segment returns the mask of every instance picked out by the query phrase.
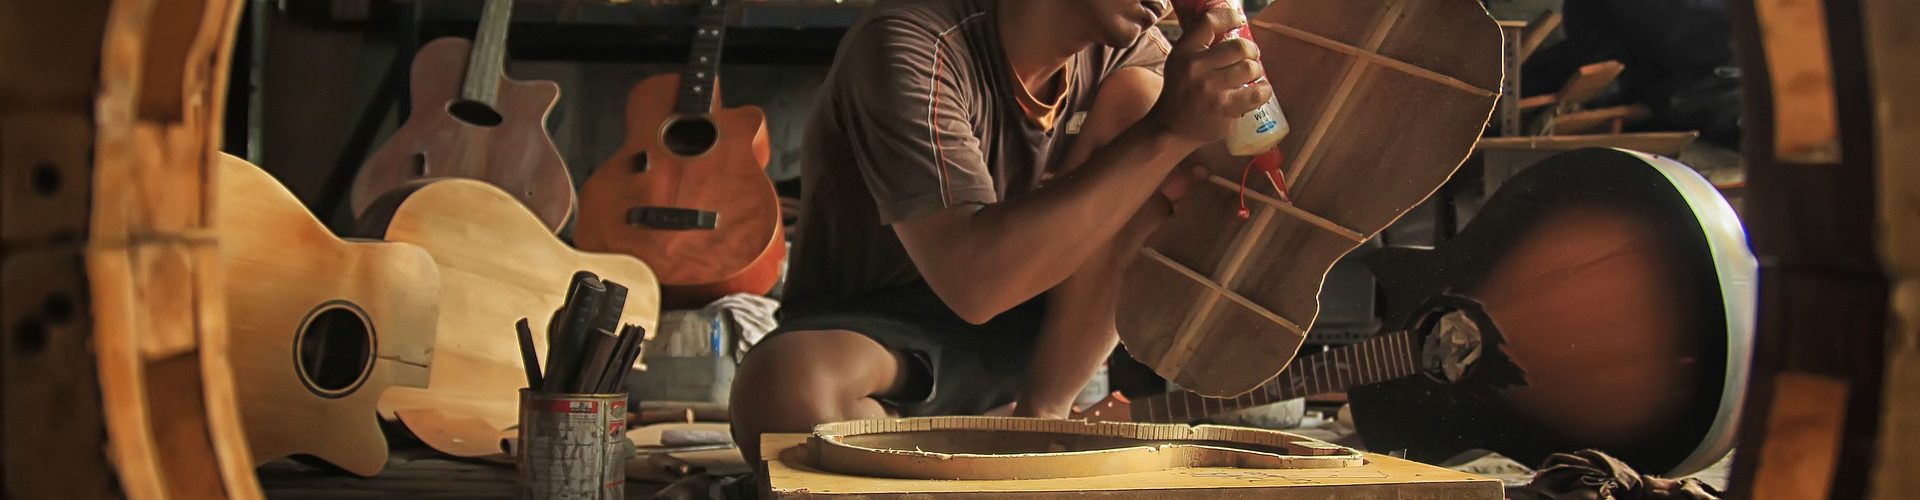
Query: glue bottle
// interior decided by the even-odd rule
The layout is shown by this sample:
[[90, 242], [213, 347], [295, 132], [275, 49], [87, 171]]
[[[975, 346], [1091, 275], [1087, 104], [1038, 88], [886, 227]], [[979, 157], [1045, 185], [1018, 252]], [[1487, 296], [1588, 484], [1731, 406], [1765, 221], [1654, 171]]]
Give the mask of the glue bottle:
[[[1270, 96], [1266, 103], [1244, 115], [1236, 121], [1226, 140], [1229, 152], [1235, 156], [1252, 156], [1264, 153], [1271, 149], [1288, 134], [1290, 128], [1275, 98]], [[1234, 10], [1236, 17], [1244, 18], [1237, 0], [1172, 0], [1178, 16], [1202, 16], [1214, 7], [1223, 4]], [[1214, 43], [1232, 39], [1251, 39], [1246, 26], [1242, 25], [1221, 35]], [[1246, 85], [1253, 85], [1266, 80], [1265, 75], [1261, 75]]]

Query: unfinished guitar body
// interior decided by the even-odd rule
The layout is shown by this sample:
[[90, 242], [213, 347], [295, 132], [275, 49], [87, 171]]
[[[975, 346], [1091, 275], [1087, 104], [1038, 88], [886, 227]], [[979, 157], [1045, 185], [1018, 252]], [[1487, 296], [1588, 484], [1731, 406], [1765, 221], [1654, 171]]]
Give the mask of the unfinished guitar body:
[[[451, 177], [480, 179], [501, 187], [530, 209], [551, 232], [557, 232], [571, 218], [576, 196], [569, 172], [545, 128], [545, 121], [560, 96], [558, 85], [550, 81], [519, 81], [500, 76], [495, 104], [486, 108], [461, 98], [462, 78], [466, 75], [472, 41], [448, 37], [428, 42], [415, 54], [410, 79], [410, 98], [413, 105], [408, 120], [363, 164], [350, 193], [354, 214], [364, 217], [373, 202], [387, 192], [419, 180]], [[470, 116], [455, 115], [457, 111], [477, 110]]]
[[1318, 313], [1321, 284], [1334, 263], [1436, 191], [1467, 156], [1491, 114], [1501, 79], [1501, 32], [1477, 0], [1280, 0], [1265, 8], [1251, 23], [1267, 67], [1273, 69], [1275, 95], [1295, 129], [1280, 145], [1288, 160], [1282, 170], [1292, 201], [1281, 201], [1264, 183], [1249, 183], [1246, 195], [1251, 217], [1235, 218], [1241, 167], [1222, 170], [1190, 193], [1181, 210], [1159, 230], [1127, 273], [1118, 330], [1129, 352], [1160, 374], [1190, 390], [1210, 396], [1229, 397], [1248, 392], [1282, 371], [1297, 351]]
[[230, 353], [243, 421], [256, 464], [295, 454], [312, 456], [364, 477], [378, 473], [387, 462], [388, 444], [379, 426], [375, 405], [389, 386], [425, 387], [438, 313], [439, 271], [425, 250], [406, 243], [341, 241], [307, 211], [303, 204], [266, 172], [236, 157], [220, 156], [217, 220], [229, 303]]
[[[432, 256], [441, 274], [440, 309], [429, 382], [425, 389], [395, 388], [379, 403], [382, 416], [392, 417], [394, 412], [423, 408], [439, 410], [451, 418], [476, 417], [498, 430], [516, 424], [518, 390], [527, 386], [513, 324], [525, 317], [535, 332], [545, 332], [551, 315], [562, 304], [572, 275], [581, 269], [630, 288], [621, 322], [642, 325], [651, 337], [659, 314], [659, 289], [650, 267], [631, 256], [578, 252], [553, 236], [537, 217], [507, 193], [487, 183], [468, 179], [446, 179], [408, 185], [371, 205], [362, 233], [420, 246]], [[448, 442], [427, 442], [442, 452], [471, 448], [454, 441], [497, 442], [498, 434], [464, 437], [444, 433], [419, 433], [448, 437]], [[546, 359], [547, 335], [537, 334], [533, 337], [540, 359]]]

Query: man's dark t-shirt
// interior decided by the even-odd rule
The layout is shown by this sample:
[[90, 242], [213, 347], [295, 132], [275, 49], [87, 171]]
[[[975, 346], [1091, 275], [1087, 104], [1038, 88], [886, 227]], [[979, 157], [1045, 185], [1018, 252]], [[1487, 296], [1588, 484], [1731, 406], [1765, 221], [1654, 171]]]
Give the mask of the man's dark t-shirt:
[[[1028, 194], [1069, 150], [1100, 83], [1121, 68], [1137, 65], [1159, 73], [1169, 45], [1158, 29], [1150, 29], [1130, 47], [1121, 50], [1098, 45], [1073, 57], [1055, 81], [1060, 93], [1051, 113], [1037, 113], [1020, 98], [1028, 96], [1005, 60], [994, 10], [1003, 6], [992, 0], [894, 0], [878, 2], [848, 31], [815, 104], [802, 145], [804, 208], [786, 285], [783, 316], [831, 311], [853, 297], [917, 283], [922, 279], [890, 225], [961, 204], [989, 204]], [[1021, 2], [1004, 2], [1015, 9]]]

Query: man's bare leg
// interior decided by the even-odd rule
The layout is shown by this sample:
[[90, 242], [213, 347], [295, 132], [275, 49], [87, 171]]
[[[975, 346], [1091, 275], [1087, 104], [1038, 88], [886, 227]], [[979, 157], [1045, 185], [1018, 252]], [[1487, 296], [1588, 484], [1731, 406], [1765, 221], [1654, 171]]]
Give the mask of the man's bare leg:
[[897, 393], [906, 382], [901, 357], [868, 337], [844, 330], [786, 332], [772, 337], [753, 347], [738, 369], [732, 388], [730, 408], [731, 430], [744, 457], [757, 468], [759, 463], [759, 437], [762, 433], [805, 432], [822, 423], [888, 416], [889, 412], [874, 397]]

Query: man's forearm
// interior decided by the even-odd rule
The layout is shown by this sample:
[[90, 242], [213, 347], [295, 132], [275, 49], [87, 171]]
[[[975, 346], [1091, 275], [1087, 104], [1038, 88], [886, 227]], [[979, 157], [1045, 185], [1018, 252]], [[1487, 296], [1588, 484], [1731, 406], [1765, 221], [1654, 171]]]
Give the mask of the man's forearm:
[[964, 317], [980, 321], [1059, 285], [1097, 253], [1108, 248], [1130, 219], [1155, 191], [1171, 170], [1198, 146], [1174, 138], [1144, 123], [1130, 128], [1092, 154], [1084, 164], [1026, 197], [981, 208], [924, 234], [902, 233], [903, 238], [939, 238], [936, 244], [908, 245], [909, 249], [941, 254], [913, 256], [937, 292]]
[[1155, 197], [1142, 207], [1108, 246], [1058, 286], [1048, 292], [1048, 308], [1015, 415], [1046, 418], [1066, 418], [1074, 398], [1117, 345], [1116, 317], [1118, 294], [1126, 265], [1171, 210], [1164, 198]]

